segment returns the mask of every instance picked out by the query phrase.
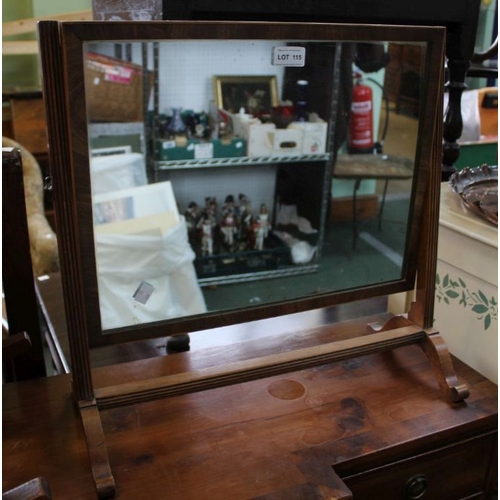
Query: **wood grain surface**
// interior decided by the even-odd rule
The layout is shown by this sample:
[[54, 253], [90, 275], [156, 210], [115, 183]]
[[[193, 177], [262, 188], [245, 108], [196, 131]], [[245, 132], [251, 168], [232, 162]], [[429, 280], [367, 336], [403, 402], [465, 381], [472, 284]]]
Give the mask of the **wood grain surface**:
[[[487, 475], [496, 442], [497, 414], [497, 386], [457, 360], [453, 360], [459, 379], [469, 386], [471, 394], [466, 403], [452, 404], [444, 398], [427, 359], [421, 349], [414, 345], [278, 376], [217, 389], [100, 411], [112, 471], [116, 484], [116, 499], [236, 499], [350, 498], [344, 482], [354, 491], [357, 484], [365, 484], [370, 478], [360, 481], [359, 475], [383, 464], [400, 464], [416, 456], [434, 456], [432, 450], [451, 447], [451, 457], [438, 455], [440, 466], [449, 463], [448, 488], [456, 478], [463, 489], [487, 488]], [[36, 476], [46, 476], [55, 498], [89, 499], [96, 497], [82, 426], [71, 393], [70, 376], [63, 375], [49, 378], [5, 385], [3, 392], [3, 489], [9, 489]], [[467, 467], [453, 467], [453, 460], [464, 456], [454, 452], [453, 445], [468, 439], [477, 444], [473, 457], [483, 457]], [[188, 363], [189, 352], [167, 356]], [[374, 495], [369, 498], [388, 498]]]

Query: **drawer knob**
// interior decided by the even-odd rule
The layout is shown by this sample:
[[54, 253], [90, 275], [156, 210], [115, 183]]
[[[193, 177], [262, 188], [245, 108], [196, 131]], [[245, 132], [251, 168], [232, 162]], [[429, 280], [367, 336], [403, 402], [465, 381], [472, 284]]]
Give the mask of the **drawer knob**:
[[423, 498], [427, 490], [428, 484], [427, 478], [423, 475], [419, 474], [414, 476], [408, 480], [405, 486], [404, 492], [404, 496], [405, 500], [417, 500]]

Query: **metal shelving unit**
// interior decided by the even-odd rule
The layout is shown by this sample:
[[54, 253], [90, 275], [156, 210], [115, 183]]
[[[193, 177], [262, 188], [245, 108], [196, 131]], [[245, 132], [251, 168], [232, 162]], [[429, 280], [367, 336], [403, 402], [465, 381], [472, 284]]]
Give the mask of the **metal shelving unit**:
[[206, 168], [237, 166], [251, 166], [290, 163], [330, 161], [330, 153], [323, 154], [286, 155], [280, 155], [257, 157], [249, 157], [213, 158], [165, 161], [156, 161], [155, 166], [157, 170], [167, 170], [178, 169], [197, 168], [208, 167]]
[[[318, 204], [318, 229], [315, 246], [316, 250], [313, 260], [306, 264], [294, 264], [290, 257], [285, 265], [279, 258], [275, 269], [261, 269], [257, 266], [250, 271], [251, 263], [259, 260], [259, 253], [263, 261], [270, 258], [268, 254], [273, 252], [268, 249], [216, 254], [212, 256], [198, 257], [195, 261], [195, 266], [199, 270], [201, 265], [225, 267], [226, 263], [230, 268], [234, 261], [249, 259], [247, 269], [240, 272], [236, 268], [228, 274], [224, 272], [205, 275], [198, 275], [201, 286], [247, 282], [284, 276], [292, 276], [317, 271], [320, 266], [320, 257], [323, 243], [324, 231], [329, 203], [331, 176], [333, 158], [330, 152], [333, 151], [335, 123], [329, 122], [326, 152], [319, 154], [284, 154], [256, 157], [245, 156], [239, 157], [191, 159], [165, 161], [156, 160], [154, 143], [159, 137], [159, 98], [160, 92], [158, 80], [160, 62], [160, 52], [158, 43], [152, 43], [152, 54], [154, 82], [153, 91], [153, 119], [147, 122], [145, 127], [148, 152], [148, 174], [151, 183], [169, 179], [169, 173], [179, 175], [183, 171], [189, 172], [194, 176], [197, 169], [205, 175], [207, 169], [228, 169], [228, 173], [234, 172], [234, 168], [248, 170], [254, 168], [258, 177], [259, 167], [274, 166], [277, 176], [280, 169], [289, 168], [295, 164], [300, 168], [305, 165], [323, 165], [320, 176], [316, 173], [316, 177], [321, 177], [321, 200]], [[336, 117], [340, 72], [341, 47], [338, 43], [334, 53], [332, 96], [331, 95], [330, 117]], [[275, 229], [276, 208], [277, 201], [275, 196], [272, 225]], [[143, 51], [143, 60], [148, 61], [148, 54]]]

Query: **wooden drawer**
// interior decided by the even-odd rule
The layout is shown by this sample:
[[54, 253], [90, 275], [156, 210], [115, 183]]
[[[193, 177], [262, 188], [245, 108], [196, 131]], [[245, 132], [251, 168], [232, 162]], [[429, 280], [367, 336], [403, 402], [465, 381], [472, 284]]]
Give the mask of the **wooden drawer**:
[[47, 154], [48, 149], [47, 142], [46, 126], [44, 102], [41, 98], [28, 98], [24, 99], [10, 99], [11, 114], [13, 133], [13, 139], [20, 143], [34, 155], [43, 154]]
[[469, 498], [490, 498], [486, 494], [492, 486], [488, 471], [493, 475], [496, 454], [497, 432], [491, 432], [446, 446], [358, 473], [341, 473], [335, 468], [336, 472], [340, 475], [348, 488], [352, 491], [354, 500], [389, 500], [409, 500], [413, 499], [434, 500], [455, 500]]

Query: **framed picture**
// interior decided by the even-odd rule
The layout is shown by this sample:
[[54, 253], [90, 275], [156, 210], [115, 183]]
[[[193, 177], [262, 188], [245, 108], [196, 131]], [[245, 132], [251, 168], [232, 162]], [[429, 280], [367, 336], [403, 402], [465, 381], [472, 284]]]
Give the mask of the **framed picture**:
[[241, 108], [244, 108], [246, 113], [256, 116], [269, 115], [273, 107], [278, 106], [279, 102], [276, 76], [273, 75], [269, 76], [213, 76], [215, 101], [218, 106], [231, 113], [238, 113]]

